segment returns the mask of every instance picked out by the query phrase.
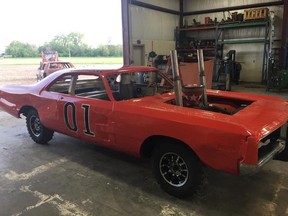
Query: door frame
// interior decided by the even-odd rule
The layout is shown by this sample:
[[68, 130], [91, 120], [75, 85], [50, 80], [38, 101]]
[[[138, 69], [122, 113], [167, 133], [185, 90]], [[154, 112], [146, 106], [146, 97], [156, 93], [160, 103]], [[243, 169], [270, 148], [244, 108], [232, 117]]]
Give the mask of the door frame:
[[[141, 65], [144, 66], [145, 66], [145, 45], [143, 44], [133, 44], [132, 47], [132, 61], [134, 61], [134, 54], [133, 56], [134, 52], [134, 48], [141, 48]], [[134, 62], [131, 62], [131, 64], [134, 64]]]

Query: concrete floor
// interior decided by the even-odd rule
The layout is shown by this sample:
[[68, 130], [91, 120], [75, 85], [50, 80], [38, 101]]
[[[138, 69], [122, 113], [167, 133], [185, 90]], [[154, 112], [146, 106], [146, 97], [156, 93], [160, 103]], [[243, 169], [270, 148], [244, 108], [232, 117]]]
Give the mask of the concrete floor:
[[[259, 172], [251, 176], [238, 177], [208, 169], [206, 169], [206, 180], [203, 189], [195, 196], [185, 200], [180, 200], [168, 195], [160, 189], [151, 172], [151, 167], [148, 161], [133, 158], [121, 153], [112, 151], [56, 133], [52, 141], [47, 145], [34, 144], [27, 133], [24, 119], [16, 119], [0, 110], [0, 193], [0, 215], [33, 215], [37, 216], [66, 215], [103, 215], [107, 216], [116, 215], [151, 216], [155, 215], [170, 216], [212, 216], [274, 215], [281, 216], [288, 215], [288, 163], [273, 160]], [[248, 86], [233, 86], [233, 90], [267, 94], [261, 87], [245, 88]], [[268, 94], [279, 96], [288, 99], [288, 93], [269, 92]]]

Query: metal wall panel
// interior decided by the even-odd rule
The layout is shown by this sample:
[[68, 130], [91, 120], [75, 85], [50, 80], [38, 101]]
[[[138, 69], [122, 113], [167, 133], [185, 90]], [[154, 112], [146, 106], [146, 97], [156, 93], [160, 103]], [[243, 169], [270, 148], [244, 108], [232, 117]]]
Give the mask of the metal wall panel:
[[[168, 55], [170, 50], [175, 48], [175, 41], [174, 32], [175, 28], [179, 25], [179, 16], [154, 10], [133, 5], [129, 5], [131, 37], [132, 44], [136, 44], [139, 43], [144, 46], [145, 54], [145, 65], [147, 62], [149, 52], [154, 51], [159, 55]], [[152, 4], [157, 6], [174, 10], [179, 10], [179, 5], [178, 0], [172, 1], [161, 0], [155, 1], [152, 0], [148, 1], [143, 1], [143, 2]]]

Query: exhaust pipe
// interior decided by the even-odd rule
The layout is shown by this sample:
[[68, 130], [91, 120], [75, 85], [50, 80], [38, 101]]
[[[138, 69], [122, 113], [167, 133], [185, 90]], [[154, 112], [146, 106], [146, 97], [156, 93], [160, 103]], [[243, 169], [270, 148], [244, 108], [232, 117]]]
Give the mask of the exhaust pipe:
[[204, 106], [208, 106], [207, 94], [206, 89], [206, 81], [204, 67], [204, 66], [203, 49], [199, 49], [198, 51], [197, 49], [198, 66], [200, 82], [200, 85], [204, 86], [203, 87], [203, 97], [202, 95], [203, 100], [203, 104]]
[[178, 61], [177, 52], [176, 50], [171, 50], [170, 52], [172, 67], [173, 76], [174, 84], [174, 88], [176, 100], [176, 105], [181, 106], [183, 106], [182, 90], [182, 86], [179, 69], [178, 65]]

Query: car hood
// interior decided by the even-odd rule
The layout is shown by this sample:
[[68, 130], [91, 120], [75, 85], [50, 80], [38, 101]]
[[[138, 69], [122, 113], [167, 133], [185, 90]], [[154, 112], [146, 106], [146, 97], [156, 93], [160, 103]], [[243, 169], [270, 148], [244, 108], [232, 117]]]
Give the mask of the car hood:
[[256, 132], [256, 135], [261, 138], [268, 135], [270, 133], [284, 124], [288, 121], [288, 103], [286, 102], [263, 100], [256, 100], [251, 104], [244, 109], [232, 116], [231, 117], [231, 121], [235, 123], [239, 124], [246, 128], [247, 130]]
[[[284, 124], [288, 121], [288, 103], [278, 98], [253, 95], [249, 95], [250, 104], [236, 113], [231, 115], [205, 110], [193, 108], [182, 107], [166, 103], [174, 97], [173, 95], [157, 96], [128, 101], [137, 109], [142, 110], [141, 112], [151, 116], [157, 115], [158, 118], [168, 118], [188, 124], [195, 124], [196, 120], [198, 125], [204, 124], [211, 125], [217, 125], [217, 127], [227, 131], [231, 128], [239, 128], [239, 132], [245, 134], [249, 135], [253, 134], [256, 138], [261, 139]], [[242, 96], [244, 100], [248, 97], [243, 94], [235, 94], [238, 99]], [[142, 109], [146, 109], [144, 113]], [[228, 97], [231, 98], [231, 93]]]

